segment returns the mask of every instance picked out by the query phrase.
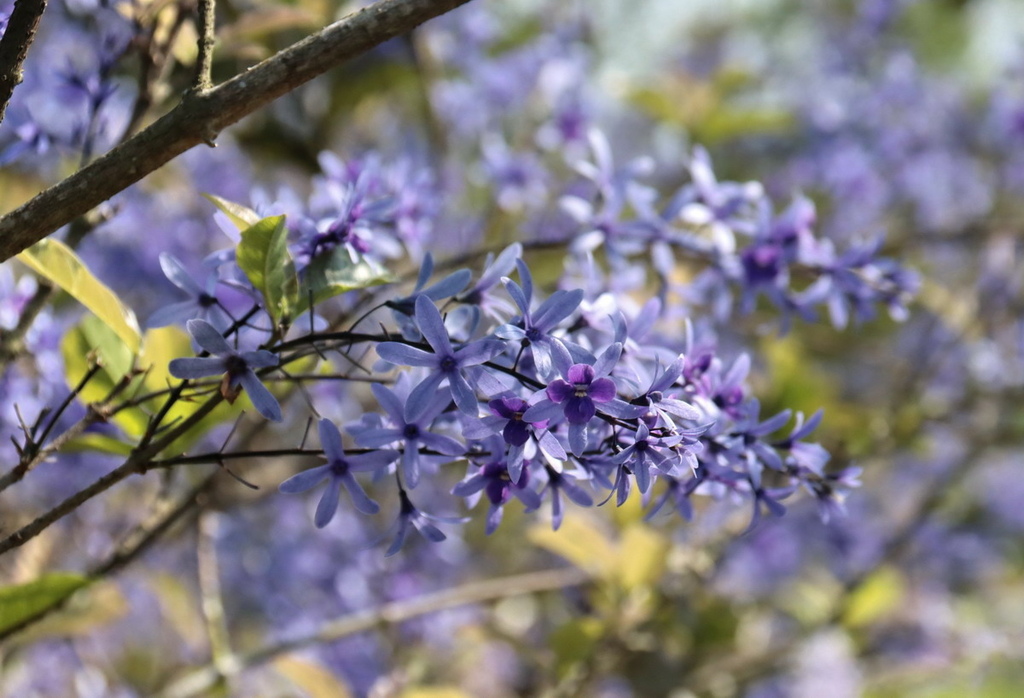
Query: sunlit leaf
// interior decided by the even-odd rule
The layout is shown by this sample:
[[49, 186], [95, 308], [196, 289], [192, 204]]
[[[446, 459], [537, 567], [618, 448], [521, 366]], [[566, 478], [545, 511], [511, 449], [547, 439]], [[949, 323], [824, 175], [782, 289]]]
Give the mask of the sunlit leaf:
[[303, 691], [308, 698], [348, 698], [352, 694], [344, 683], [321, 665], [317, 663], [291, 655], [285, 655], [275, 659], [272, 664], [274, 669]]
[[57, 602], [65, 599], [88, 583], [88, 579], [80, 575], [68, 573], [50, 573], [30, 583], [0, 588], [0, 632], [10, 629], [41, 612], [52, 607]]
[[337, 245], [334, 249], [316, 256], [304, 271], [302, 277], [302, 284], [299, 294], [300, 312], [308, 308], [310, 295], [314, 304], [348, 291], [368, 288], [374, 286], [394, 282], [395, 278], [377, 263], [360, 256], [354, 261], [346, 248]]
[[890, 567], [882, 567], [874, 572], [850, 595], [846, 609], [843, 615], [843, 622], [850, 627], [858, 627], [868, 625], [882, 618], [900, 605], [905, 597], [906, 592], [904, 580], [898, 571]]
[[284, 215], [262, 219], [242, 232], [241, 240], [236, 249], [236, 261], [253, 285], [263, 296], [266, 308], [276, 323], [293, 319], [295, 314], [299, 289], [293, 261], [287, 247], [287, 232]]
[[260, 222], [260, 215], [253, 210], [243, 205], [222, 198], [212, 194], [203, 194], [203, 196], [216, 206], [219, 210], [223, 212], [239, 230], [241, 232]]
[[549, 645], [555, 653], [558, 673], [562, 677], [575, 666], [591, 657], [596, 646], [605, 631], [605, 624], [600, 619], [592, 617], [585, 617], [571, 620], [553, 631], [549, 639]]
[[18, 259], [32, 270], [69, 294], [93, 313], [117, 335], [132, 354], [138, 352], [140, 341], [140, 329], [133, 311], [123, 304], [115, 293], [96, 278], [74, 252], [61, 242], [53, 239], [44, 239], [19, 254]]
[[[94, 360], [99, 361], [103, 368], [92, 377], [77, 396], [84, 403], [96, 403], [104, 401], [121, 381], [128, 379], [133, 367], [133, 355], [111, 328], [94, 316], [85, 316], [80, 323], [67, 331], [61, 341], [61, 353], [64, 361], [65, 375], [69, 388], [77, 386], [89, 370]], [[118, 411], [111, 420], [131, 436], [142, 435], [148, 420], [147, 415], [137, 407]], [[131, 387], [121, 393], [130, 393]]]
[[533, 526], [528, 532], [528, 538], [534, 544], [563, 557], [578, 567], [603, 576], [613, 569], [616, 552], [613, 545], [602, 532], [581, 517], [567, 517], [557, 532], [544, 525]]
[[[109, 580], [76, 585], [69, 579], [62, 590], [47, 599], [47, 608], [61, 602], [60, 608], [32, 624], [14, 637], [14, 642], [28, 644], [43, 639], [87, 636], [95, 633], [96, 629], [122, 618], [128, 612], [129, 604], [115, 582]], [[55, 573], [44, 578], [65, 575], [70, 578], [85, 579], [77, 575], [62, 573]], [[0, 599], [0, 609], [6, 605]]]
[[619, 545], [619, 552], [617, 562], [617, 574], [620, 582], [624, 589], [629, 590], [652, 585], [658, 581], [664, 571], [669, 544], [665, 537], [642, 523], [631, 525], [624, 530]]

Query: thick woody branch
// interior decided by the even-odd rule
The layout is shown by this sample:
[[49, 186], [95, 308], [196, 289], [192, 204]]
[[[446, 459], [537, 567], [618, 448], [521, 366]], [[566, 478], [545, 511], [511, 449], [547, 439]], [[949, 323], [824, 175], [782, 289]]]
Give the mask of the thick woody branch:
[[183, 152], [201, 143], [211, 143], [223, 129], [339, 64], [365, 53], [383, 42], [406, 33], [425, 21], [464, 4], [470, 0], [382, 0], [323, 29], [220, 85], [207, 91], [187, 94], [174, 109], [146, 129], [81, 170], [0, 219], [0, 261], [8, 259], [144, 177]]
[[22, 66], [35, 35], [39, 22], [46, 7], [46, 0], [17, 0], [8, 21], [7, 27], [0, 39], [0, 123], [3, 120], [7, 106], [15, 88], [23, 79]]

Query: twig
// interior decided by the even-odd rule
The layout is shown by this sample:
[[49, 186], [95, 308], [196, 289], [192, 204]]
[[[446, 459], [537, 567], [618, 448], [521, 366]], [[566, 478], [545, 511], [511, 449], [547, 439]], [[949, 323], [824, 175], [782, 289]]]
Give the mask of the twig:
[[[542, 571], [476, 582], [412, 599], [390, 603], [378, 608], [354, 613], [326, 624], [312, 634], [296, 639], [274, 643], [244, 654], [237, 655], [231, 665], [232, 675], [263, 664], [281, 655], [309, 646], [330, 642], [383, 625], [393, 625], [435, 612], [466, 605], [576, 586], [586, 583], [590, 576], [578, 567]], [[214, 665], [209, 665], [183, 677], [158, 694], [164, 698], [186, 698], [202, 694], [227, 676]]]
[[425, 21], [464, 4], [470, 0], [382, 0], [329, 26], [216, 87], [201, 93], [188, 93], [174, 109], [146, 129], [87, 166], [0, 219], [0, 261], [6, 260], [75, 218], [118, 193], [183, 152], [201, 143], [211, 143], [223, 129], [328, 70], [414, 28]]
[[[118, 572], [136, 559], [179, 521], [202, 504], [201, 494], [210, 487], [219, 472], [214, 471], [193, 488], [170, 509], [155, 512], [148, 520], [138, 526], [108, 558], [87, 573], [90, 583], [94, 583]], [[72, 596], [80, 590], [75, 590], [60, 597], [52, 599], [46, 606], [17, 624], [0, 631], [0, 641], [4, 640], [39, 621], [63, 607]]]
[[203, 92], [213, 88], [212, 75], [213, 49], [215, 44], [215, 0], [198, 0], [198, 55], [196, 63], [196, 73], [192, 89], [197, 92]]
[[222, 598], [219, 567], [216, 550], [217, 524], [216, 515], [208, 512], [198, 517], [197, 550], [198, 574], [202, 611], [206, 624], [209, 639], [212, 663], [217, 667], [222, 675], [228, 670], [232, 653]]
[[23, 81], [23, 64], [35, 36], [38, 25], [46, 6], [46, 0], [16, 0], [15, 4], [0, 42], [0, 122], [2, 122], [15, 87]]

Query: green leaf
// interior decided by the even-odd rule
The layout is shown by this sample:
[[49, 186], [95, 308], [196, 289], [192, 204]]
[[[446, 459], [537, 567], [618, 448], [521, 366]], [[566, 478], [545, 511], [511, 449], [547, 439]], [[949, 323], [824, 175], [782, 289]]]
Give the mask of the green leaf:
[[64, 244], [54, 239], [44, 239], [18, 255], [18, 259], [32, 270], [69, 294], [93, 313], [116, 334], [132, 354], [138, 352], [140, 341], [140, 330], [133, 312], [121, 302], [117, 295], [95, 277], [76, 254]]
[[96, 452], [124, 456], [129, 456], [134, 446], [111, 436], [98, 433], [87, 433], [68, 441], [61, 451], [66, 453], [87, 452]]
[[7, 587], [0, 589], [0, 632], [5, 631], [49, 608], [89, 583], [87, 577], [69, 573], [50, 573], [30, 583]]
[[[65, 367], [65, 375], [69, 388], [75, 388], [91, 368], [93, 356], [101, 363], [103, 369], [95, 374], [79, 393], [80, 400], [85, 403], [101, 402], [107, 398], [113, 388], [132, 373], [134, 361], [133, 355], [109, 326], [93, 316], [85, 316], [79, 324], [71, 328], [61, 340], [61, 351]], [[111, 419], [129, 435], [138, 436], [144, 432], [149, 417], [139, 408], [128, 408], [117, 412]], [[125, 392], [130, 394], [133, 388], [129, 387]], [[141, 377], [134, 377], [133, 380], [141, 380]]]
[[864, 581], [848, 598], [848, 603], [843, 616], [843, 623], [849, 627], [862, 627], [882, 619], [902, 604], [906, 594], [904, 579], [899, 571], [891, 567], [882, 567], [870, 574]]
[[332, 250], [321, 254], [315, 257], [304, 272], [299, 297], [299, 312], [308, 309], [311, 295], [313, 305], [345, 292], [394, 282], [395, 278], [386, 270], [377, 263], [360, 256], [353, 261], [348, 249], [342, 246], [337, 246]]
[[219, 210], [226, 214], [231, 221], [240, 231], [244, 231], [260, 221], [260, 216], [253, 210], [241, 204], [236, 203], [211, 194], [203, 194], [203, 196], [216, 206]]
[[293, 261], [287, 249], [287, 233], [284, 216], [276, 216], [261, 220], [243, 231], [241, 240], [236, 249], [236, 261], [255, 288], [263, 295], [265, 307], [276, 324], [282, 320], [286, 323], [294, 317], [298, 303], [298, 283]]

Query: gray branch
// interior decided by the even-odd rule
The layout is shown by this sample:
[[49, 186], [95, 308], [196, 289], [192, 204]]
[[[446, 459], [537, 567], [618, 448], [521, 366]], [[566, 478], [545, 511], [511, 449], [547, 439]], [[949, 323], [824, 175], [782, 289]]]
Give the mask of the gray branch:
[[470, 0], [382, 0], [325, 28], [212, 89], [196, 93], [187, 93], [174, 109], [146, 129], [79, 171], [0, 219], [0, 262], [8, 259], [121, 191], [187, 150], [201, 143], [211, 143], [223, 129], [337, 65], [365, 53], [383, 42], [406, 33], [425, 21], [464, 4]]

